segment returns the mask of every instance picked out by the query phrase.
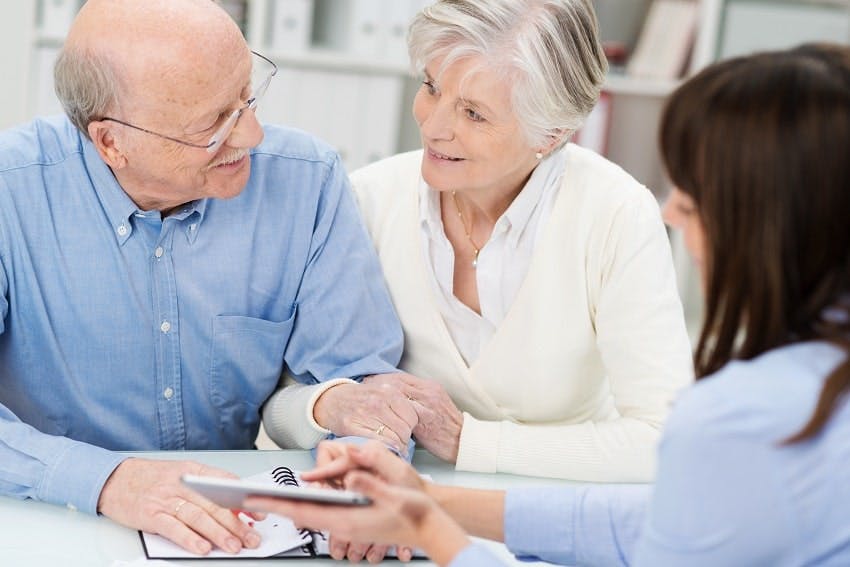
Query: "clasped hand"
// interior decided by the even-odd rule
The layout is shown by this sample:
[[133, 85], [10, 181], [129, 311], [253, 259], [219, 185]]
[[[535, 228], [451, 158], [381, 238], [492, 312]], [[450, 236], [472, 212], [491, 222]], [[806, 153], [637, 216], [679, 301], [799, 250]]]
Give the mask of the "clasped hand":
[[319, 424], [333, 432], [337, 436], [356, 436], [378, 440], [393, 448], [401, 454], [406, 455], [409, 441], [414, 428], [418, 422], [418, 415], [411, 399], [405, 395], [401, 387], [400, 374], [385, 374], [366, 377], [361, 384], [354, 383], [337, 385], [324, 392], [314, 404], [314, 417]]
[[[98, 505], [98, 512], [125, 526], [161, 535], [191, 552], [205, 556], [215, 546], [230, 553], [238, 553], [243, 547], [256, 548], [260, 542], [260, 535], [227, 509], [219, 507], [183, 485], [179, 478], [184, 474], [236, 478], [233, 474], [195, 462], [183, 461], [165, 461], [131, 458], [122, 462], [113, 472], [102, 489]], [[265, 515], [255, 514], [254, 519], [261, 519]]]
[[379, 440], [406, 455], [408, 442], [411, 436], [415, 437], [418, 444], [443, 460], [454, 463], [457, 459], [463, 415], [439, 382], [421, 378], [405, 373], [396, 373], [370, 376], [364, 379], [363, 384], [342, 384], [329, 389], [319, 398], [314, 407], [314, 414], [318, 422], [338, 436], [352, 435]]

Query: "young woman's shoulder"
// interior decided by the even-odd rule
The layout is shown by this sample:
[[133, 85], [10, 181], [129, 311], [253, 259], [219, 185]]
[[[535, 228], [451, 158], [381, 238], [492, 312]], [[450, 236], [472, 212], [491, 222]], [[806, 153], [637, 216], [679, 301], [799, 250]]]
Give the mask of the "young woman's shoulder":
[[732, 361], [714, 374], [701, 380], [682, 394], [675, 404], [667, 425], [666, 433], [673, 435], [726, 436], [761, 438], [779, 441], [796, 433], [808, 420], [815, 407], [824, 380], [835, 366], [844, 359], [844, 353], [836, 347], [821, 342], [809, 342], [790, 345], [769, 351], [753, 359]]

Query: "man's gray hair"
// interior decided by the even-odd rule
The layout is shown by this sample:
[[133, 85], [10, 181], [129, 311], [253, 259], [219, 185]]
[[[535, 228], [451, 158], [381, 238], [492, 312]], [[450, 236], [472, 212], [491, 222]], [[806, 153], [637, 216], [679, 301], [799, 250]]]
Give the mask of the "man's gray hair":
[[114, 105], [118, 94], [119, 84], [111, 62], [105, 57], [87, 49], [71, 48], [62, 48], [54, 68], [55, 92], [69, 119], [85, 136], [89, 137], [87, 127], [91, 121], [103, 118]]
[[459, 59], [472, 56], [481, 56], [487, 68], [501, 75], [510, 84], [513, 109], [531, 147], [545, 147], [553, 137], [563, 137], [562, 144], [579, 128], [598, 100], [607, 70], [607, 63], [598, 36], [598, 24], [590, 0], [440, 0], [417, 15], [411, 25], [408, 36], [409, 53], [414, 70], [420, 74], [430, 62], [442, 58], [441, 71]]

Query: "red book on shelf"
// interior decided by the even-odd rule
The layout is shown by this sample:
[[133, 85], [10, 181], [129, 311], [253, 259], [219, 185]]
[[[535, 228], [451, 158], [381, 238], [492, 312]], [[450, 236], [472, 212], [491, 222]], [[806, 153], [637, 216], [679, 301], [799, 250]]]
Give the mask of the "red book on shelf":
[[574, 135], [572, 141], [578, 145], [592, 150], [601, 155], [607, 155], [608, 138], [612, 109], [612, 98], [610, 93], [603, 91], [596, 105], [586, 119], [583, 125]]

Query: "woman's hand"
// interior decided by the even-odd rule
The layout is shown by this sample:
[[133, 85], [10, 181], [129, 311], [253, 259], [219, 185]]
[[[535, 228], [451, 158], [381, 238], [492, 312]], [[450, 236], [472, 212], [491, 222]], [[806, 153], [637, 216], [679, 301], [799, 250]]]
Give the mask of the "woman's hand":
[[302, 473], [301, 478], [308, 482], [319, 482], [342, 489], [347, 473], [357, 470], [366, 470], [392, 485], [407, 487], [426, 492], [426, 483], [411, 465], [391, 452], [379, 442], [369, 442], [362, 445], [356, 445], [335, 441], [322, 441], [317, 448], [316, 466], [313, 470]]
[[[437, 564], [446, 565], [470, 542], [462, 528], [453, 520], [422, 490], [391, 485], [371, 471], [353, 470], [345, 475], [345, 488], [363, 493], [373, 501], [369, 506], [329, 506], [291, 500], [250, 497], [243, 503], [246, 508], [270, 511], [291, 518], [297, 525], [314, 529], [327, 530], [344, 540], [355, 542], [372, 541], [387, 545], [395, 543], [423, 549]], [[382, 448], [388, 458], [404, 462]], [[378, 468], [383, 468], [386, 463], [380, 463]], [[380, 560], [367, 557], [372, 562]]]
[[413, 434], [418, 444], [436, 456], [448, 462], [455, 463], [458, 455], [461, 430], [463, 425], [463, 415], [440, 383], [433, 380], [424, 379], [408, 374], [401, 374], [402, 392], [412, 401], [418, 417], [418, 422], [413, 429]]
[[[302, 474], [302, 479], [306, 481], [318, 482], [332, 487], [343, 488], [346, 475], [352, 471], [362, 469], [369, 470], [391, 484], [410, 487], [421, 491], [425, 490], [425, 483], [418, 474], [408, 463], [392, 454], [381, 443], [371, 443], [361, 446], [331, 441], [325, 441], [318, 446], [316, 460], [317, 467], [313, 470]], [[381, 561], [389, 549], [388, 545], [354, 542], [332, 531], [329, 540], [329, 552], [334, 559], [347, 558], [353, 562], [365, 558], [372, 563]], [[401, 561], [408, 561], [412, 556], [412, 549], [400, 545], [395, 552]]]

